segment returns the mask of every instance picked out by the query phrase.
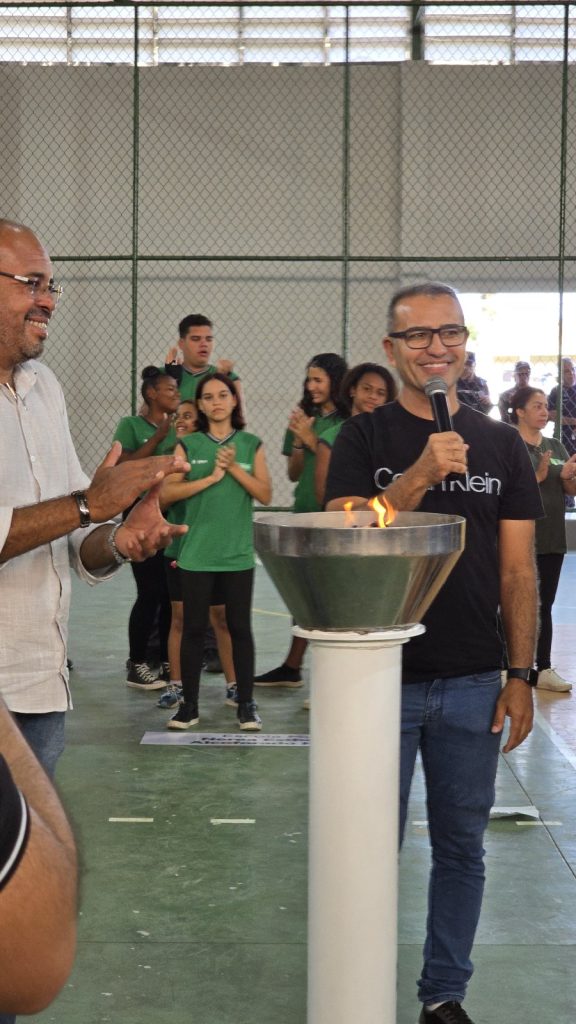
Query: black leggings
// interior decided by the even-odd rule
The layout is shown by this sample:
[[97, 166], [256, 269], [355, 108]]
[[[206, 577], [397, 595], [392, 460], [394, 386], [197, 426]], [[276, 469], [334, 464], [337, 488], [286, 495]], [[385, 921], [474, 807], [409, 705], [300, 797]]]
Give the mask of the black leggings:
[[183, 692], [186, 702], [196, 704], [198, 699], [204, 648], [204, 636], [209, 619], [209, 611], [215, 583], [219, 585], [219, 603], [225, 604], [227, 625], [231, 636], [233, 657], [239, 699], [242, 703], [252, 698], [254, 674], [254, 645], [251, 627], [251, 609], [254, 569], [240, 571], [224, 572], [198, 572], [181, 570], [181, 579], [183, 603], [183, 629], [181, 657]]
[[129, 618], [129, 636], [130, 658], [133, 662], [140, 663], [145, 661], [148, 642], [158, 615], [158, 629], [160, 660], [165, 663], [168, 659], [167, 642], [171, 618], [171, 609], [164, 564], [166, 560], [163, 552], [159, 551], [156, 555], [141, 562], [132, 562], [131, 567], [137, 587], [137, 597]]
[[536, 664], [539, 671], [551, 668], [551, 651], [553, 630], [552, 621], [552, 607], [555, 599], [563, 562], [564, 554], [537, 554], [537, 563], [539, 578], [540, 617], [540, 628], [537, 646]]

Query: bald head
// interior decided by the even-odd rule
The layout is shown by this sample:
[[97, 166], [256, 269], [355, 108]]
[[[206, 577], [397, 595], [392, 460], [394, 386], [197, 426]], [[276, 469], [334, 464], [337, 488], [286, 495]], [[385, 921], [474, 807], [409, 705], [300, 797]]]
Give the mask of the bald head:
[[53, 277], [52, 265], [47, 251], [32, 230], [26, 226], [7, 219], [0, 219], [0, 371], [2, 380], [10, 380], [15, 366], [32, 358], [36, 358], [42, 353], [48, 332], [48, 325], [55, 307], [55, 299], [50, 287]]
[[24, 245], [31, 245], [35, 244], [43, 248], [37, 237], [31, 229], [25, 225], [4, 218], [0, 218], [0, 255], [11, 251]]

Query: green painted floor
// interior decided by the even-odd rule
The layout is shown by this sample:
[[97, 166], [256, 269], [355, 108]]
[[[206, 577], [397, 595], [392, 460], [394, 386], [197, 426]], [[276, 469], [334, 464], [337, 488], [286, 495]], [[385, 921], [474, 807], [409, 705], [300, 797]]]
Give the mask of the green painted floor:
[[[140, 745], [144, 733], [160, 730], [170, 714], [154, 707], [158, 693], [142, 693], [125, 687], [126, 623], [134, 589], [129, 571], [94, 590], [75, 584], [71, 636], [75, 711], [68, 718], [68, 747], [58, 769], [58, 782], [78, 836], [83, 867], [79, 949], [75, 968], [67, 987], [49, 1010], [25, 1019], [42, 1024], [306, 1024], [306, 948], [307, 748]], [[476, 1024], [575, 1024], [576, 1012], [576, 745], [560, 738], [542, 715], [529, 742], [500, 764], [497, 807], [537, 806], [542, 819], [535, 823], [514, 816], [492, 821], [486, 837], [488, 884], [475, 953], [476, 971], [465, 1006]], [[408, 832], [401, 860], [398, 1024], [415, 1024], [419, 1010], [415, 994], [424, 924], [428, 853], [422, 780], [416, 775]], [[278, 663], [287, 646], [290, 620], [262, 569], [258, 569], [254, 619], [259, 672]], [[301, 705], [308, 687], [297, 691], [261, 691], [257, 694], [266, 733], [306, 734], [308, 717]], [[233, 710], [223, 706], [223, 676], [203, 677], [200, 731], [237, 733]], [[575, 622], [576, 554], [567, 559], [557, 610], [563, 624]], [[573, 724], [575, 698], [559, 697]], [[212, 819], [246, 819], [238, 824], [215, 824]], [[111, 818], [152, 819], [112, 823]]]

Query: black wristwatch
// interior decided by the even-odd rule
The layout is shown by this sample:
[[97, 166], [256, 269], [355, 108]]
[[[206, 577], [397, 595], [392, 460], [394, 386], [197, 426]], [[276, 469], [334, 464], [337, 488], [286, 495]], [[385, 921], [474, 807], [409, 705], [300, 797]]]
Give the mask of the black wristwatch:
[[537, 686], [538, 676], [538, 670], [531, 668], [522, 668], [512, 667], [507, 669], [507, 679], [515, 678], [523, 680], [529, 685], [533, 687]]
[[92, 523], [86, 493], [80, 490], [72, 492], [71, 496], [75, 499], [80, 516], [80, 527], [84, 528], [90, 526]]

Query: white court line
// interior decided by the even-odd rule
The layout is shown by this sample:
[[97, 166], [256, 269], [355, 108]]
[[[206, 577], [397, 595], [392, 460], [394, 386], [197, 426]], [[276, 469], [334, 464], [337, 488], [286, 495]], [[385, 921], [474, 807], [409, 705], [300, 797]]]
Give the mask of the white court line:
[[154, 823], [154, 818], [135, 817], [109, 817], [108, 821], [112, 823]]
[[255, 819], [229, 819], [211, 818], [209, 822], [213, 825], [222, 825], [227, 824], [238, 825], [255, 824]]
[[557, 749], [571, 765], [576, 770], [576, 755], [560, 736], [554, 730], [542, 714], [535, 708], [534, 713], [534, 720]]
[[291, 618], [291, 615], [289, 613], [285, 613], [273, 611], [265, 610], [258, 608], [254, 607], [252, 612], [264, 615], [279, 617]]

